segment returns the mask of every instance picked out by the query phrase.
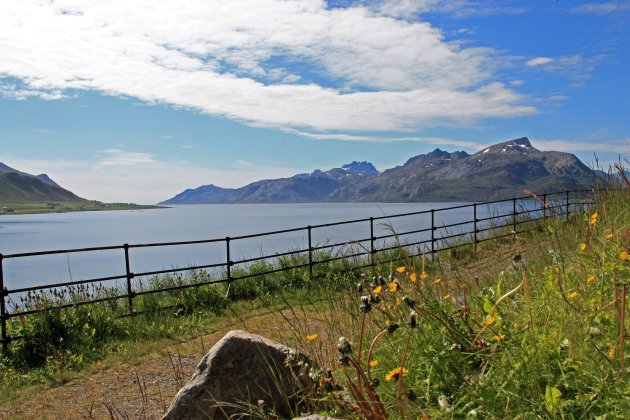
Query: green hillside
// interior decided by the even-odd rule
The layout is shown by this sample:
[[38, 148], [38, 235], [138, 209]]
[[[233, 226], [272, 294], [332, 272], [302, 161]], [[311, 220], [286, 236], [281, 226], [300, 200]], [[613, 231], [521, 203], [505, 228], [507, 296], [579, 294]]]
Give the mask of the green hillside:
[[40, 179], [34, 176], [22, 173], [14, 172], [5, 172], [0, 174], [0, 202], [7, 203], [35, 203], [55, 201], [72, 202], [88, 202], [88, 201], [61, 187], [44, 182]]

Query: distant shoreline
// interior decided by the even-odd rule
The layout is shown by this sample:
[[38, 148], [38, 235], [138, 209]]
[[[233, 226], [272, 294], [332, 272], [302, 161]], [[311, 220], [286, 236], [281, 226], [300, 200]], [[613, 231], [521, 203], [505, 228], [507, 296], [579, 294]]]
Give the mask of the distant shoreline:
[[79, 212], [92, 211], [106, 211], [129, 210], [136, 210], [159, 209], [168, 208], [168, 206], [150, 205], [141, 205], [130, 203], [103, 203], [95, 201], [89, 201], [87, 202], [56, 202], [34, 203], [6, 203], [0, 202], [0, 215], [12, 215], [35, 214]]

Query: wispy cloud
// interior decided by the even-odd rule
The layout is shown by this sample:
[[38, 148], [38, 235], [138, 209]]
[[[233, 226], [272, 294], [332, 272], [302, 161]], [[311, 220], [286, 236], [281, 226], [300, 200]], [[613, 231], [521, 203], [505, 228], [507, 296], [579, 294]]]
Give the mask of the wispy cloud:
[[[492, 81], [492, 72], [497, 52], [488, 48], [466, 47], [456, 42], [447, 42], [440, 30], [426, 22], [415, 22], [378, 15], [365, 6], [330, 10], [323, 1], [231, 0], [228, 5], [220, 0], [189, 0], [185, 6], [166, 0], [144, 0], [108, 3], [73, 0], [46, 2], [19, 0], [3, 0], [0, 4], [0, 76], [21, 81], [18, 85], [0, 87], [0, 95], [16, 98], [35, 96], [53, 100], [78, 91], [96, 90], [107, 94], [133, 97], [148, 103], [165, 103], [259, 125], [327, 130], [392, 130], [434, 125], [447, 120], [466, 123], [489, 117], [514, 117], [535, 113], [536, 109], [511, 87]], [[298, 74], [291, 63], [300, 63], [323, 77], [309, 79], [307, 74]], [[449, 8], [465, 10], [465, 3], [454, 1]], [[412, 7], [414, 2], [399, 2], [399, 8]], [[475, 2], [469, 7], [481, 7], [482, 2]], [[438, 3], [425, 1], [427, 7]]]
[[141, 165], [155, 162], [153, 154], [136, 152], [131, 152], [121, 149], [108, 149], [100, 152], [102, 158], [98, 164], [104, 166], [118, 166]]
[[621, 138], [619, 139], [614, 139], [594, 141], [586, 141], [558, 139], [536, 139], [532, 141], [534, 146], [541, 150], [549, 150], [562, 151], [570, 153], [588, 152], [589, 153], [616, 153], [630, 156], [630, 138]]
[[583, 85], [585, 81], [591, 78], [593, 73], [601, 62], [605, 61], [605, 56], [599, 55], [589, 57], [578, 54], [577, 55], [550, 57], [537, 57], [529, 59], [524, 62], [525, 66], [536, 71], [548, 72], [554, 74], [564, 76], [571, 80], [573, 87], [578, 87]]
[[622, 13], [626, 13], [630, 12], [630, 1], [615, 1], [607, 2], [603, 1], [605, 2], [589, 3], [584, 4], [570, 8], [571, 12], [578, 14], [587, 14], [598, 15], [602, 16], [607, 15]]
[[429, 144], [432, 145], [448, 145], [452, 146], [478, 150], [487, 145], [486, 143], [445, 138], [433, 137], [416, 137], [412, 136], [404, 137], [389, 137], [358, 135], [352, 135], [341, 133], [316, 133], [299, 130], [287, 129], [287, 132], [311, 139], [316, 140], [329, 140], [372, 143], [398, 143], [403, 142]]
[[512, 15], [525, 13], [527, 9], [520, 6], [511, 6], [509, 1], [503, 0], [498, 1], [496, 0], [386, 0], [378, 2], [368, 2], [371, 6], [372, 10], [384, 15], [396, 17], [409, 18], [424, 13], [436, 13], [447, 14], [457, 18], [465, 18], [498, 15]]
[[527, 66], [539, 66], [548, 64], [553, 62], [554, 60], [553, 58], [547, 57], [537, 57], [529, 60], [525, 62], [526, 67]]

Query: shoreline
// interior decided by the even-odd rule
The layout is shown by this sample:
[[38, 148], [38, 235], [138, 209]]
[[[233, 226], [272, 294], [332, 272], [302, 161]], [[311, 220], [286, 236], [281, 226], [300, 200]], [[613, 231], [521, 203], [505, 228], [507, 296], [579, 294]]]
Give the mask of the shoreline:
[[134, 210], [142, 210], [161, 209], [168, 208], [168, 206], [152, 205], [141, 205], [129, 203], [112, 203], [90, 202], [58, 202], [36, 203], [4, 203], [0, 202], [0, 216], [35, 214], [65, 213], [74, 212], [99, 211]]

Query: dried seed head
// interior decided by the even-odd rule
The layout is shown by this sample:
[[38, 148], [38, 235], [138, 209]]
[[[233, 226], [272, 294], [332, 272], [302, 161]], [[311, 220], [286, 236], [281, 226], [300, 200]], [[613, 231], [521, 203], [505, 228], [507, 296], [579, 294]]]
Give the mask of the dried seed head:
[[371, 308], [370, 300], [370, 296], [368, 295], [363, 295], [365, 296], [361, 296], [361, 303], [359, 307], [361, 311], [365, 313], [370, 312]]
[[390, 334], [391, 334], [397, 330], [400, 326], [398, 323], [389, 323], [387, 330], [387, 333]]
[[412, 299], [406, 296], [402, 298], [404, 299], [403, 300], [407, 305], [407, 306], [411, 309], [415, 308], [415, 304], [416, 304], [415, 300]]
[[411, 312], [407, 321], [407, 325], [411, 328], [416, 328], [417, 324], [417, 314], [415, 311], [411, 311]]
[[417, 397], [415, 393], [411, 390], [407, 390], [406, 395], [409, 401], [414, 402], [417, 400]]
[[344, 337], [343, 336], [339, 338], [338, 343], [338, 348], [339, 352], [343, 355], [347, 355], [348, 354], [352, 351], [350, 342]]

